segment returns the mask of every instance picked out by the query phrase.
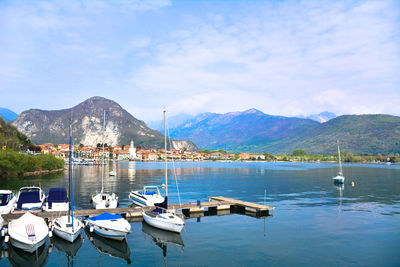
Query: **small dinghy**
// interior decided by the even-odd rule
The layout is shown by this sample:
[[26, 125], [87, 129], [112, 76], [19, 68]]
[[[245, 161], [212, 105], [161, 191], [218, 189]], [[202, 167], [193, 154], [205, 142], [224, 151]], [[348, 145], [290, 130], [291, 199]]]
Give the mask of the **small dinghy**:
[[91, 232], [94, 232], [99, 235], [108, 238], [117, 240], [121, 240], [125, 239], [126, 235], [130, 233], [131, 226], [127, 220], [126, 220], [120, 215], [111, 214], [107, 213], [104, 213], [97, 216], [92, 217], [85, 219], [85, 223], [89, 228]]
[[51, 188], [49, 192], [49, 194], [43, 206], [43, 210], [46, 211], [68, 211], [69, 209], [69, 203], [66, 190], [65, 188]]
[[8, 226], [8, 232], [10, 239], [11, 244], [15, 247], [19, 248], [27, 252], [31, 253], [35, 251], [40, 247], [45, 244], [45, 240], [49, 233], [49, 230], [47, 225], [43, 218], [34, 215], [29, 212], [27, 212], [19, 218], [11, 221]]
[[12, 191], [8, 190], [0, 190], [0, 214], [6, 214], [11, 212], [13, 208], [16, 201], [16, 197], [14, 195]]

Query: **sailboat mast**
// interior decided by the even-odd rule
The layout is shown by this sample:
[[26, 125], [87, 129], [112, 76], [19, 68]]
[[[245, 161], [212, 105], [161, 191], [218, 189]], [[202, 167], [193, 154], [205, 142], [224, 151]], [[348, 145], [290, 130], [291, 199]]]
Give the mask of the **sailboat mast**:
[[103, 120], [103, 125], [102, 142], [102, 179], [101, 194], [103, 194], [103, 187], [104, 171], [104, 140], [105, 124], [105, 115], [106, 113], [104, 109]]
[[165, 195], [167, 198], [168, 194], [168, 186], [167, 169], [167, 145], [166, 122], [166, 111], [164, 108], [163, 112], [164, 118], [164, 141], [165, 159], [165, 177], [166, 193]]
[[337, 139], [338, 151], [339, 165], [339, 169], [340, 175], [343, 175], [342, 171], [341, 158], [340, 150], [339, 146], [339, 142]]
[[70, 201], [69, 203], [68, 218], [68, 222], [70, 222], [71, 212], [71, 200], [72, 202], [71, 195], [71, 187], [72, 169], [72, 131], [72, 115], [71, 117], [69, 127], [69, 148], [70, 153], [69, 158], [69, 186], [68, 197]]

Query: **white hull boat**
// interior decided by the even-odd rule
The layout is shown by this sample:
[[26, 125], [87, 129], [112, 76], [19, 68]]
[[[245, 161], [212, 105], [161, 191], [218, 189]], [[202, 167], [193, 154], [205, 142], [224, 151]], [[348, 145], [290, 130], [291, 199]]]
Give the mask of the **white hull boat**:
[[142, 213], [144, 221], [150, 225], [157, 228], [168, 231], [179, 233], [181, 232], [184, 226], [184, 220], [175, 214], [170, 212], [160, 213], [161, 212], [147, 211]]
[[157, 186], [145, 186], [143, 190], [137, 190], [133, 191], [133, 190], [130, 192], [129, 197], [135, 205], [142, 206], [142, 207], [147, 206], [154, 206], [163, 202], [164, 202], [164, 197], [162, 197]]
[[92, 198], [92, 203], [94, 208], [97, 209], [108, 209], [117, 208], [118, 204], [118, 198], [114, 193], [110, 194], [104, 193], [99, 193]]
[[164, 148], [165, 156], [164, 154], [165, 162], [165, 197], [163, 203], [157, 203], [155, 209], [150, 211], [143, 211], [142, 215], [145, 222], [154, 227], [164, 230], [180, 233], [184, 226], [184, 220], [180, 217], [176, 215], [174, 211], [168, 209], [168, 180], [167, 173], [168, 175], [167, 168], [167, 142], [166, 119], [166, 111], [164, 109]]
[[114, 193], [110, 194], [106, 193], [104, 193], [104, 153], [105, 155], [104, 148], [104, 143], [105, 121], [105, 110], [104, 112], [103, 126], [102, 147], [102, 165], [103, 165], [102, 169], [101, 188], [101, 192], [96, 194], [94, 197], [92, 194], [91, 202], [94, 208], [97, 209], [109, 209], [116, 208], [118, 205], [118, 196]]
[[42, 205], [45, 199], [45, 195], [40, 187], [30, 186], [32, 187], [24, 187], [19, 190], [19, 192], [16, 203], [14, 205], [14, 211], [35, 211], [33, 210], [39, 211], [42, 209]]
[[49, 192], [49, 194], [45, 201], [43, 205], [43, 210], [46, 211], [68, 211], [69, 209], [69, 202], [67, 194], [65, 188], [51, 188]]
[[44, 244], [49, 233], [48, 227], [43, 218], [34, 215], [29, 212], [27, 212], [18, 219], [12, 220], [9, 224], [8, 228], [8, 232], [10, 239], [11, 244], [16, 247], [28, 252], [31, 253], [35, 251]]
[[17, 199], [14, 195], [12, 191], [8, 190], [0, 190], [0, 214], [7, 214], [11, 212], [15, 204]]
[[109, 176], [116, 176], [117, 175], [116, 171], [110, 171], [109, 174]]
[[335, 183], [339, 184], [343, 184], [345, 179], [344, 175], [343, 177], [343, 172], [341, 162], [341, 157], [339, 145], [339, 141], [337, 141], [338, 151], [339, 170], [337, 176], [336, 176], [332, 178], [334, 182]]
[[83, 223], [78, 219], [74, 217], [73, 219], [69, 216], [62, 216], [58, 218], [57, 218], [52, 222], [53, 228], [53, 233], [59, 237], [72, 243], [81, 233], [82, 228], [83, 230]]
[[87, 218], [85, 221], [86, 226], [89, 227], [90, 231], [95, 233], [103, 237], [112, 239], [117, 240], [122, 240], [126, 238], [126, 235], [130, 233], [131, 227], [128, 221], [123, 218], [119, 215], [112, 214], [106, 213], [93, 217]]

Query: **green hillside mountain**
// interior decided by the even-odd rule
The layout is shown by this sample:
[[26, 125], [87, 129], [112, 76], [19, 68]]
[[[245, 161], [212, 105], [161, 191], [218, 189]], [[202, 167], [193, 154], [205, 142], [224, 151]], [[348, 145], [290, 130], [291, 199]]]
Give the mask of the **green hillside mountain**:
[[294, 136], [270, 142], [259, 143], [247, 146], [239, 146], [238, 149], [243, 149], [253, 151], [267, 151], [271, 153], [290, 153], [296, 149], [304, 149], [307, 153], [318, 154], [331, 154], [336, 153], [336, 140], [339, 140], [342, 149], [355, 154], [375, 154], [380, 153], [385, 154], [396, 153], [400, 153], [400, 117], [388, 115], [345, 115], [332, 119], [325, 123], [315, 125], [307, 130], [299, 132]]
[[0, 149], [2, 149], [4, 145], [5, 146], [10, 149], [16, 150], [20, 150], [25, 149], [30, 146], [32, 145], [32, 144], [28, 137], [25, 135], [21, 133], [13, 126], [8, 123], [1, 117], [0, 118]]

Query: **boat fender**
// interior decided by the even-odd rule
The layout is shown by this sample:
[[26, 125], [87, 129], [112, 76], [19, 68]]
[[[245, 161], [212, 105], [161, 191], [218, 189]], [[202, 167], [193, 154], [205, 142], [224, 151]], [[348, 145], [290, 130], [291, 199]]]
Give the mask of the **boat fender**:
[[52, 222], [50, 221], [48, 225], [48, 228], [51, 229], [52, 227]]
[[90, 227], [90, 232], [93, 232], [94, 230], [93, 226]]
[[9, 235], [6, 235], [4, 241], [4, 242], [8, 243], [9, 241]]
[[53, 246], [49, 246], [48, 249], [48, 253], [51, 253], [52, 252]]
[[49, 237], [51, 238], [53, 235], [52, 231], [49, 231]]
[[5, 236], [5, 232], [4, 225], [1, 230], [1, 235], [2, 237]]

